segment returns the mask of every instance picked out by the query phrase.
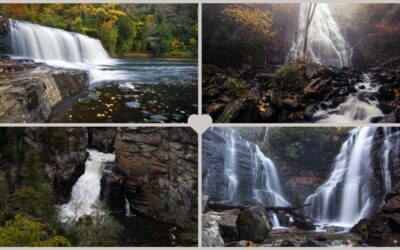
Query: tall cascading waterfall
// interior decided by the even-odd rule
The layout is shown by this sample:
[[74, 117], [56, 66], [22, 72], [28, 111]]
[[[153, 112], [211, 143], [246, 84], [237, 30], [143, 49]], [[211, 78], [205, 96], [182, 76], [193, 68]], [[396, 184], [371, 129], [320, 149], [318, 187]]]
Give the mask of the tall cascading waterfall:
[[100, 180], [101, 180], [102, 172], [104, 168], [106, 163], [115, 161], [115, 154], [99, 152], [95, 150], [88, 150], [89, 156], [85, 164], [85, 170], [84, 174], [80, 177], [73, 187], [70, 200], [68, 203], [61, 206], [60, 213], [59, 217], [62, 222], [68, 222], [76, 220], [85, 215], [89, 215], [94, 212], [93, 207], [99, 199], [101, 189], [101, 185]]
[[[224, 167], [224, 174], [227, 181], [229, 201], [236, 203], [240, 202], [238, 196], [239, 188], [251, 190], [251, 199], [253, 203], [260, 203], [266, 206], [289, 206], [290, 204], [283, 196], [283, 192], [281, 187], [279, 175], [273, 162], [263, 154], [258, 146], [254, 144], [251, 144], [240, 137], [239, 133], [233, 129], [219, 129], [217, 133], [221, 135], [225, 138]], [[250, 153], [245, 161], [248, 162], [251, 169], [251, 179], [248, 183], [249, 187], [240, 186], [240, 179], [238, 171], [237, 146], [244, 142]], [[271, 219], [274, 227], [280, 227], [279, 220], [274, 212]]]
[[61, 67], [83, 69], [88, 70], [90, 76], [93, 77], [89, 72], [95, 68], [94, 65], [108, 62], [110, 59], [106, 51], [103, 47], [100, 41], [81, 34], [43, 26], [27, 22], [9, 19], [12, 44], [12, 56], [24, 58], [46, 63], [50, 65]]
[[[351, 65], [351, 59], [352, 51], [350, 47], [346, 42], [341, 32], [337, 22], [335, 20], [330, 5], [326, 3], [317, 3], [314, 16], [309, 26], [308, 33], [307, 52], [307, 57], [313, 61], [323, 65], [341, 68], [342, 67]], [[293, 42], [287, 59], [292, 59], [302, 57], [305, 40], [306, 21], [309, 3], [304, 3], [300, 5], [299, 26], [297, 36]]]
[[233, 202], [235, 202], [236, 193], [238, 184], [238, 179], [236, 171], [236, 138], [237, 134], [235, 130], [231, 129], [227, 131], [226, 136], [228, 137], [226, 145], [224, 168], [225, 175], [228, 181], [228, 188], [229, 200]]
[[[352, 130], [349, 139], [343, 143], [339, 154], [336, 156], [332, 172], [328, 180], [319, 187], [314, 194], [307, 197], [304, 203], [306, 204], [310, 203], [312, 205], [304, 209], [305, 213], [321, 224], [331, 224], [346, 227], [351, 227], [361, 219], [368, 217], [376, 206], [383, 198], [374, 196], [373, 183], [375, 177], [371, 155], [374, 136], [377, 128], [373, 127], [363, 127]], [[395, 150], [399, 143], [397, 141], [397, 146], [389, 145], [385, 142], [388, 138], [397, 136], [398, 141], [398, 135], [392, 133], [386, 132], [384, 150], [388, 160], [389, 151]], [[387, 165], [383, 169], [382, 177], [385, 184], [385, 191], [390, 190], [390, 173]]]

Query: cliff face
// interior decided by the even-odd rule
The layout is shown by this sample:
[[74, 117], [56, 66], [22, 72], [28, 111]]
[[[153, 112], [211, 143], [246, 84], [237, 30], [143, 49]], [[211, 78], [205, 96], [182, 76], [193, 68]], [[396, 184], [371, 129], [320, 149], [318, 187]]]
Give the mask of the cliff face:
[[121, 183], [121, 178], [125, 189], [126, 197], [134, 209], [145, 215], [150, 216], [164, 222], [172, 223], [191, 230], [197, 230], [197, 184], [198, 169], [197, 158], [197, 134], [190, 128], [119, 128], [117, 134], [115, 142], [116, 162], [121, 173], [117, 173], [113, 181]]
[[11, 36], [9, 31], [9, 27], [8, 20], [5, 18], [0, 16], [0, 55], [3, 54], [7, 54], [11, 52]]
[[68, 201], [73, 186], [79, 177], [84, 171], [87, 156], [86, 151], [86, 132], [84, 128], [2, 128], [0, 131], [2, 138], [7, 138], [1, 143], [0, 162], [7, 157], [7, 160], [3, 161], [5, 169], [9, 173], [10, 181], [13, 185], [14, 189], [17, 187], [20, 176], [23, 176], [23, 161], [25, 153], [32, 148], [36, 149], [39, 155], [40, 162], [44, 164], [49, 184], [53, 189], [58, 203], [64, 203]]
[[105, 153], [110, 153], [114, 152], [115, 148], [114, 147], [115, 138], [117, 133], [117, 128], [109, 127], [110, 128], [104, 127], [97, 128], [93, 127], [89, 127], [87, 128], [88, 134], [88, 147], [91, 148], [98, 150]]
[[0, 81], [0, 122], [46, 122], [50, 116], [54, 107], [65, 99], [76, 95], [86, 88], [87, 78], [86, 72], [77, 70], [60, 70], [52, 68], [48, 66], [28, 61], [14, 60], [7, 60], [0, 60], [0, 70], [1, 74]]

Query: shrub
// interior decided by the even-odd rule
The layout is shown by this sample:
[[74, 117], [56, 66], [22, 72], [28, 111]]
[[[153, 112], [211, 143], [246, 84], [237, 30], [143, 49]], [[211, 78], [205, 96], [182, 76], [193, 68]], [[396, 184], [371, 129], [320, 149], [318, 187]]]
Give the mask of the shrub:
[[277, 82], [281, 90], [288, 90], [295, 91], [300, 89], [301, 84], [301, 75], [298, 69], [295, 65], [291, 63], [287, 63], [276, 71], [275, 74], [275, 81]]

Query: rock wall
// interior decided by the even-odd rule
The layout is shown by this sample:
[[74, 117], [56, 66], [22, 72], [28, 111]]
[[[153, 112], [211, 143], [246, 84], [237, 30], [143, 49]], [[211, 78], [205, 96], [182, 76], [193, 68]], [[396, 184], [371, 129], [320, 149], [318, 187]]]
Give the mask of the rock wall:
[[0, 122], [14, 122], [18, 123], [29, 122], [46, 122], [49, 118], [54, 107], [65, 99], [76, 95], [86, 88], [87, 78], [86, 72], [75, 70], [58, 70], [51, 67], [28, 61], [14, 60], [0, 60], [0, 70], [1, 74], [0, 81]]
[[140, 213], [161, 221], [171, 223], [190, 230], [197, 231], [198, 203], [197, 181], [198, 175], [197, 134], [190, 128], [119, 128], [117, 134], [115, 144], [116, 161], [120, 172], [121, 170], [120, 178], [114, 178], [115, 181], [123, 179], [125, 187], [126, 197], [134, 209]]
[[99, 128], [89, 127], [87, 128], [88, 134], [88, 146], [89, 148], [93, 148], [102, 152], [107, 153], [111, 153], [115, 151], [114, 146], [115, 138], [117, 133], [117, 129], [112, 127], [110, 128], [105, 127]]
[[9, 29], [9, 24], [7, 19], [1, 16], [0, 17], [0, 55], [3, 54], [9, 54], [11, 51], [11, 35]]

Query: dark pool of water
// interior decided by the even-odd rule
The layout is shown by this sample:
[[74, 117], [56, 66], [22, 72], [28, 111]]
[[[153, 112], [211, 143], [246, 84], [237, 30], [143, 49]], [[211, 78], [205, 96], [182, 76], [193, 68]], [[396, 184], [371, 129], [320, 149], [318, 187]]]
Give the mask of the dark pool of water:
[[187, 234], [183, 230], [173, 225], [166, 223], [161, 222], [136, 214], [134, 216], [128, 217], [122, 212], [120, 213], [113, 213], [114, 218], [122, 225], [124, 229], [119, 235], [118, 241], [120, 246], [157, 246], [161, 247], [174, 246], [193, 246], [194, 243], [185, 239], [184, 235]]
[[88, 89], [78, 96], [64, 101], [54, 109], [50, 122], [55, 123], [59, 122], [66, 123], [70, 122], [85, 123], [126, 123], [130, 122], [141, 123], [156, 123], [169, 122], [180, 123], [187, 122], [189, 115], [197, 113], [198, 90], [197, 79], [197, 65], [196, 61], [160, 60], [147, 59], [143, 60], [117, 59], [106, 65], [101, 65], [89, 72], [95, 80], [90, 83]]

